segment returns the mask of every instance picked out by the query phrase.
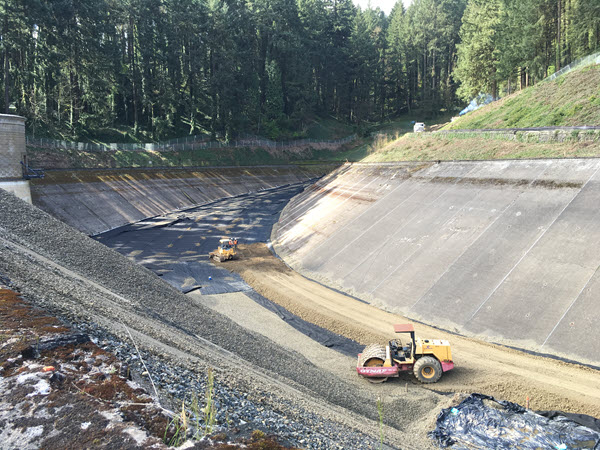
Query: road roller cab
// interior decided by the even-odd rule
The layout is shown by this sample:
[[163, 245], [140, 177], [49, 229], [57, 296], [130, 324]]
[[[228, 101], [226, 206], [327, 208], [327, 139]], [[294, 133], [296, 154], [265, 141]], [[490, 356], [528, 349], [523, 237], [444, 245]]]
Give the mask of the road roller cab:
[[372, 344], [368, 345], [358, 357], [357, 371], [359, 375], [366, 377], [370, 382], [379, 383], [386, 381], [388, 377], [398, 377], [400, 372], [412, 371], [416, 378], [423, 383], [433, 383], [438, 381], [444, 372], [451, 370], [454, 366], [449, 342], [444, 340], [416, 338], [413, 324], [398, 324], [393, 326], [395, 333], [402, 334], [402, 338], [389, 341], [388, 345]]

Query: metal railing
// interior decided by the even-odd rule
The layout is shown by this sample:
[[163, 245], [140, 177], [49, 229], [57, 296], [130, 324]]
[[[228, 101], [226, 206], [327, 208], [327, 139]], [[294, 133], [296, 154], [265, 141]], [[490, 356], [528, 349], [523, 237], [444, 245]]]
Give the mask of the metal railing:
[[551, 81], [572, 70], [578, 67], [594, 64], [600, 64], [600, 52], [580, 58], [574, 61], [560, 70], [551, 75], [544, 79], [544, 81]]
[[21, 162], [22, 169], [23, 173], [23, 178], [26, 180], [41, 178], [45, 178], [45, 173], [43, 169], [39, 168], [34, 168], [30, 167], [27, 163]]
[[155, 143], [91, 143], [64, 141], [26, 136], [26, 145], [30, 147], [50, 149], [68, 149], [86, 152], [125, 151], [135, 151], [139, 152], [150, 151], [162, 152], [209, 149], [232, 148], [288, 148], [325, 145], [323, 146], [342, 145], [353, 141], [358, 137], [354, 134], [345, 138], [334, 140], [305, 139], [286, 141], [276, 141], [255, 137], [247, 137], [228, 142], [214, 141], [206, 141], [204, 136], [193, 136]]

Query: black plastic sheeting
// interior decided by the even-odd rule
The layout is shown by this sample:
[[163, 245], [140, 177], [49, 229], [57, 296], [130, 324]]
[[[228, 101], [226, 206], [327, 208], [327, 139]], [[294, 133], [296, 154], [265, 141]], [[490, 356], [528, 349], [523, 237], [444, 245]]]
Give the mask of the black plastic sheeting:
[[224, 199], [173, 213], [150, 218], [94, 236], [96, 240], [130, 258], [154, 272], [183, 293], [197, 291], [203, 295], [209, 295], [245, 291], [251, 289], [239, 276], [210, 262], [207, 253], [216, 249], [219, 243], [219, 239], [225, 236], [237, 236], [243, 244], [268, 241], [274, 223], [276, 223], [282, 210], [292, 197], [301, 192], [308, 183], [299, 183], [278, 188]]
[[564, 450], [569, 449], [600, 449], [600, 430], [581, 425], [580, 421], [593, 426], [598, 424], [597, 420], [588, 416], [576, 415], [568, 415], [555, 411], [539, 414], [514, 403], [506, 401], [497, 401], [492, 397], [476, 393], [471, 395], [456, 407], [443, 409], [437, 419], [436, 429], [429, 436], [435, 440], [441, 448], [466, 449], [548, 449]]
[[211, 295], [238, 292], [244, 292], [252, 289], [238, 274], [230, 272], [207, 261], [205, 262], [182, 262], [161, 266], [144, 265], [151, 270], [152, 270], [164, 280], [183, 293], [187, 293], [197, 290], [203, 295]]
[[562, 416], [578, 424], [591, 429], [596, 432], [600, 433], [600, 420], [588, 415], [581, 414], [567, 413], [559, 411], [535, 411], [540, 415], [549, 419], [556, 419]]
[[343, 336], [338, 335], [328, 330], [306, 321], [295, 315], [279, 305], [271, 301], [254, 291], [249, 291], [244, 294], [249, 297], [264, 308], [278, 315], [284, 321], [297, 330], [320, 344], [337, 351], [345, 355], [355, 357], [363, 350], [364, 346], [357, 342]]
[[210, 295], [237, 292], [243, 292], [263, 307], [275, 313], [288, 324], [317, 342], [346, 355], [354, 357], [364, 348], [356, 342], [305, 321], [252, 290], [238, 274], [228, 271], [224, 262], [223, 267], [209, 262], [208, 253], [217, 247], [219, 239], [225, 235], [239, 237], [241, 243], [268, 242], [273, 225], [278, 221], [280, 213], [291, 198], [303, 190], [310, 183], [300, 183], [279, 188], [220, 200], [174, 213], [147, 219], [94, 236], [100, 242], [141, 264], [183, 293], [194, 291], [202, 295]]

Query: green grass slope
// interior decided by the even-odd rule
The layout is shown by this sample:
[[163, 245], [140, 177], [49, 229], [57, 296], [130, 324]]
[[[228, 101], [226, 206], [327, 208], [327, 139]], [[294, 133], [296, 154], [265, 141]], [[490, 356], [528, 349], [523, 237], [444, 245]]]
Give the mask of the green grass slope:
[[549, 126], [565, 126], [600, 125], [600, 65], [591, 65], [570, 72], [552, 81], [543, 82], [518, 92], [463, 116], [445, 127], [446, 130], [456, 129], [517, 128]]
[[368, 162], [425, 161], [515, 159], [600, 157], [600, 140], [584, 141], [571, 140], [562, 142], [553, 141], [549, 142], [526, 142], [515, 140], [508, 140], [486, 133], [476, 135], [472, 133], [440, 134], [414, 134], [407, 134], [399, 139], [376, 148], [371, 146], [370, 152], [363, 161]]

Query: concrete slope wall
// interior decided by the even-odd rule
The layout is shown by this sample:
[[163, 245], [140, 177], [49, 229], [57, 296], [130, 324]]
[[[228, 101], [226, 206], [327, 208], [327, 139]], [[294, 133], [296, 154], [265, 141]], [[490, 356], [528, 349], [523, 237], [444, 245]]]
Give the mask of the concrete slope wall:
[[535, 160], [530, 161], [458, 162], [431, 164], [346, 165], [294, 199], [285, 209], [273, 233], [276, 251], [297, 270], [385, 308], [436, 326], [521, 348], [600, 365], [600, 342], [597, 338], [600, 320], [600, 160]]
[[328, 166], [274, 166], [272, 167], [192, 169], [138, 169], [83, 171], [47, 171], [45, 179], [35, 180], [32, 185], [32, 195], [34, 204], [62, 221], [87, 234], [95, 234], [152, 216], [223, 198], [294, 183], [321, 176], [334, 167]]

